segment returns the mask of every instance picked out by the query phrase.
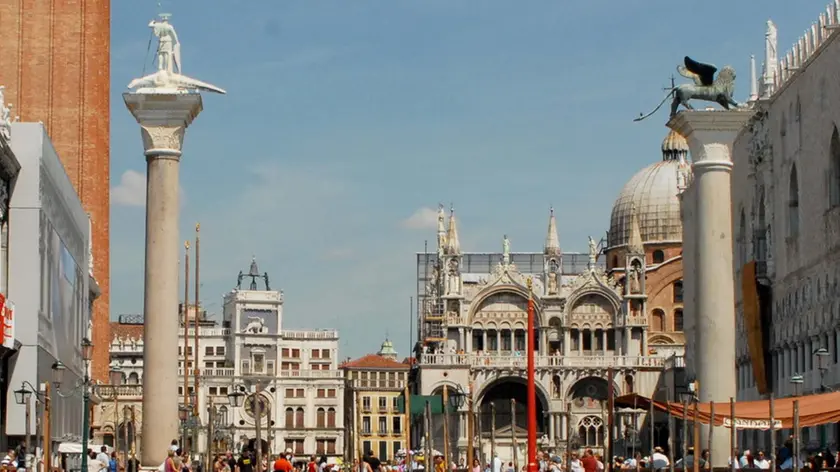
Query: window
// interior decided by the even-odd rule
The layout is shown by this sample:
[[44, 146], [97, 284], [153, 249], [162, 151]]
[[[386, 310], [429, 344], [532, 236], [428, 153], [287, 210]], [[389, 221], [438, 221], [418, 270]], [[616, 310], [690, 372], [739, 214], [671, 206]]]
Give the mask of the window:
[[204, 365], [205, 369], [212, 369], [215, 365], [215, 363], [213, 362], [205, 362]]
[[829, 187], [829, 208], [840, 207], [840, 133], [838, 133], [838, 129], [835, 127], [833, 131], [830, 144]]
[[392, 408], [393, 412], [397, 413], [400, 410], [399, 405], [400, 401], [400, 397], [392, 397]]
[[370, 434], [371, 432], [371, 419], [369, 416], [365, 416], [363, 417], [362, 418], [362, 434]]
[[388, 447], [387, 441], [379, 441], [379, 457], [382, 458], [388, 458]]
[[335, 408], [330, 407], [327, 411], [327, 427], [331, 428], [335, 428], [336, 426], [336, 412]]
[[242, 360], [241, 365], [242, 374], [249, 374], [250, 372], [250, 365], [249, 361], [243, 361]]
[[683, 281], [679, 280], [673, 283], [673, 301], [676, 303], [683, 303]]
[[402, 444], [400, 441], [396, 441], [391, 444], [393, 444], [393, 448], [392, 449], [393, 453], [392, 458], [397, 458], [399, 454], [398, 454], [401, 448], [402, 450]]
[[304, 455], [304, 439], [285, 439], [285, 449], [293, 451], [295, 455]]
[[319, 428], [324, 428], [326, 424], [326, 410], [323, 408], [318, 408], [316, 414], [316, 427]]
[[283, 358], [287, 358], [290, 357], [290, 349], [288, 348], [283, 348], [281, 351], [281, 355]]
[[264, 354], [260, 353], [252, 353], [253, 365], [253, 373], [264, 373]]
[[223, 346], [219, 346], [215, 347], [215, 355], [218, 356], [224, 356], [225, 354], [225, 347]]
[[213, 356], [215, 351], [213, 346], [208, 346], [206, 347], [205, 348], [205, 355], [208, 356]]
[[322, 349], [321, 352], [321, 358], [324, 359], [329, 359], [331, 358], [330, 351], [329, 349]]
[[295, 392], [295, 397], [300, 398], [304, 398], [305, 396], [305, 389], [301, 388], [297, 388]]
[[273, 361], [266, 361], [266, 369], [267, 369], [266, 373], [269, 374], [275, 374], [275, 362]]
[[369, 452], [372, 453], [372, 445], [371, 441], [363, 441], [363, 448], [362, 454], [365, 454]]
[[386, 434], [388, 430], [387, 417], [381, 415], [378, 419], [378, 432], [381, 434]]
[[210, 396], [214, 396], [218, 395], [218, 391], [217, 387], [209, 387], [208, 389], [208, 393]]
[[371, 407], [371, 398], [368, 396], [366, 396], [362, 398], [362, 407], [363, 411], [370, 411]]
[[319, 359], [320, 357], [320, 349], [312, 349], [311, 352], [311, 358], [315, 359]]
[[294, 398], [295, 396], [295, 390], [291, 388], [287, 388], [286, 390], [285, 388], [285, 397], [288, 398]]
[[684, 326], [683, 309], [676, 309], [674, 313], [674, 330], [680, 332], [684, 330]]
[[658, 264], [664, 262], [665, 258], [664, 253], [662, 250], [654, 250], [652, 254], [652, 260], [654, 264]]
[[327, 392], [327, 397], [330, 398], [336, 398], [336, 389], [328, 389]]
[[316, 454], [335, 454], [336, 439], [316, 439]]
[[300, 407], [295, 411], [295, 424], [297, 428], [304, 428], [305, 426], [305, 420], [304, 409]]
[[383, 397], [382, 396], [378, 397], [378, 408], [380, 412], [388, 411], [387, 410], [387, 397]]
[[282, 362], [281, 365], [281, 370], [288, 371], [295, 371], [300, 370], [300, 364], [295, 362]]
[[228, 416], [229, 412], [227, 407], [223, 405], [223, 406], [219, 407], [217, 411], [218, 418], [220, 419], [220, 423], [224, 425], [228, 425], [230, 424], [230, 420]]
[[799, 232], [799, 197], [798, 176], [796, 167], [793, 163], [790, 173], [788, 205], [788, 236], [794, 238], [798, 236]]
[[320, 388], [322, 389], [317, 389], [317, 398], [325, 398], [326, 396], [326, 389]]
[[398, 435], [402, 433], [401, 428], [401, 422], [402, 418], [400, 416], [396, 416], [392, 418], [392, 432], [394, 435]]
[[579, 432], [578, 430], [581, 445], [588, 447], [597, 447], [604, 444], [604, 428], [602, 420], [598, 417], [594, 416], [588, 416], [583, 418], [579, 424]]
[[224, 386], [223, 387], [219, 387], [219, 394], [223, 396], [227, 396], [229, 394], [228, 387]]
[[663, 310], [659, 309], [654, 309], [652, 313], [651, 322], [651, 331], [656, 332], [660, 332], [664, 331], [665, 319], [665, 315]]
[[297, 359], [300, 358], [300, 349], [293, 349], [292, 348], [290, 357], [293, 358]]
[[285, 427], [289, 429], [293, 429], [295, 427], [294, 418], [294, 410], [291, 408], [286, 408], [285, 413]]

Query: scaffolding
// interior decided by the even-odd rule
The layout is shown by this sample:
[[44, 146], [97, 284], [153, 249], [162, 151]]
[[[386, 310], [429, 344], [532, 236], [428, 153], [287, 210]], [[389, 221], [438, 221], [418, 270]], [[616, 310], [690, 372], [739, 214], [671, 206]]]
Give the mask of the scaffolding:
[[[421, 342], [437, 344], [446, 340], [446, 322], [444, 301], [441, 296], [442, 281], [438, 274], [442, 273], [437, 253], [423, 252], [417, 253], [416, 264], [417, 328]], [[502, 260], [502, 253], [463, 253], [460, 266], [462, 274], [489, 275]], [[510, 262], [516, 266], [517, 271], [525, 275], [542, 276], [544, 272], [545, 256], [542, 252], [510, 253]], [[570, 252], [562, 254], [562, 263], [559, 276], [564, 277], [572, 277], [586, 272], [589, 262], [589, 253]], [[605, 262], [602, 257], [595, 265], [604, 270]]]

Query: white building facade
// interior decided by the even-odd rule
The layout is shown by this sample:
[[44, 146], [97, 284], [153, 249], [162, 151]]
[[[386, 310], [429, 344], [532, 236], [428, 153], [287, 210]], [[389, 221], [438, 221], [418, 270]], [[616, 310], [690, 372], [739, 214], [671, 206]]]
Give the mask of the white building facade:
[[[334, 330], [282, 330], [284, 292], [270, 289], [267, 274], [260, 274], [253, 260], [249, 272], [240, 274], [237, 287], [224, 296], [221, 324], [210, 321], [206, 313], [199, 311], [198, 350], [195, 349], [195, 331], [191, 325], [179, 335], [179, 394], [187, 403], [195, 390], [194, 367], [199, 368], [197, 400], [200, 423], [189, 435], [187, 447], [204, 454], [212, 446], [214, 451], [237, 450], [255, 445], [257, 416], [261, 420], [262, 453], [277, 454], [290, 448], [297, 456], [316, 454], [335, 458], [343, 455], [344, 427], [340, 420], [344, 405], [344, 384], [342, 372], [338, 368], [338, 333]], [[118, 444], [122, 444], [126, 426], [129, 430], [129, 448], [141, 441], [133, 439], [133, 426], [113, 425], [115, 421], [131, 421], [114, 411], [130, 404], [135, 406], [134, 425], [140, 426], [142, 413], [143, 349], [141, 316], [131, 325], [129, 317], [125, 317], [126, 323], [112, 325], [113, 340], [111, 348], [112, 364], [120, 366], [125, 384], [119, 388], [123, 407], [107, 401], [100, 404], [101, 418], [97, 423], [105, 444], [113, 444], [110, 431], [118, 431]], [[246, 394], [242, 408], [229, 406], [228, 394], [237, 391]], [[209, 408], [215, 406], [214, 436], [208, 437]], [[191, 305], [186, 318], [192, 326], [197, 310]], [[243, 279], [250, 279], [250, 286], [243, 288]]]
[[[447, 228], [442, 208], [439, 215], [437, 253], [418, 254], [418, 310], [420, 341], [416, 394], [438, 395], [444, 387], [472, 396], [481, 427], [479, 448], [486, 458], [490, 455], [491, 403], [495, 410], [496, 450], [503, 461], [513, 460], [512, 435], [519, 437], [517, 457], [525, 457], [526, 403], [527, 310], [530, 280], [535, 305], [537, 406], [538, 436], [541, 448], [560, 451], [569, 441], [573, 447], [590, 447], [603, 452], [607, 435], [607, 403], [610, 375], [615, 396], [630, 393], [670, 396], [675, 376], [663, 374], [670, 368], [682, 366], [682, 345], [673, 343], [658, 349], [649, 344], [649, 325], [644, 282], [647, 261], [636, 215], [619, 225], [627, 228], [626, 239], [607, 250], [622, 247], [621, 267], [610, 267], [609, 273], [598, 260], [602, 247], [590, 239], [590, 254], [561, 252], [555, 218], [551, 213], [543, 253], [513, 253], [505, 236], [501, 253], [462, 253], [455, 214], [451, 211]], [[613, 449], [618, 455], [647, 443], [649, 420], [643, 412], [618, 411], [613, 432]], [[466, 402], [454, 426], [450, 426], [451, 450], [466, 456]], [[655, 426], [657, 445], [667, 443], [667, 427]], [[441, 425], [433, 426], [434, 448], [442, 450]], [[625, 283], [625, 274], [633, 274], [631, 283]], [[666, 419], [655, 419], [657, 425]]]
[[[737, 319], [738, 399], [751, 400], [768, 397], [771, 392], [777, 397], [811, 393], [840, 387], [840, 192], [840, 90], [835, 86], [840, 67], [837, 60], [840, 50], [838, 11], [836, 1], [826, 9], [786, 55], [778, 56], [776, 26], [768, 21], [764, 70], [756, 85], [760, 87], [754, 104], [755, 116], [737, 138], [733, 147], [733, 233], [735, 237], [735, 284]], [[840, 435], [837, 425], [803, 429], [801, 442], [810, 449], [827, 445], [836, 448]], [[768, 448], [769, 435], [758, 432], [742, 437], [748, 447]], [[804, 378], [801, 386], [790, 382], [795, 375]]]

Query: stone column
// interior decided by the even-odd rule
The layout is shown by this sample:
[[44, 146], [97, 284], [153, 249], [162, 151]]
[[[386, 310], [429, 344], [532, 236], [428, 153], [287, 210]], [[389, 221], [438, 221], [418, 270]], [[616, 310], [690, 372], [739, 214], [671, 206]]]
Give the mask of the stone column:
[[164, 461], [171, 440], [179, 437], [178, 397], [176, 388], [178, 377], [177, 359], [179, 319], [179, 280], [178, 267], [180, 242], [178, 225], [179, 209], [179, 170], [181, 151], [185, 130], [202, 109], [201, 95], [197, 93], [153, 93], [124, 93], [123, 97], [127, 107], [140, 125], [147, 165], [145, 263], [144, 306], [144, 387], [142, 425], [141, 462], [143, 466], [156, 467]]
[[[732, 142], [754, 112], [752, 111], [683, 111], [670, 120], [668, 126], [687, 139], [692, 160], [693, 179], [690, 185], [690, 198], [694, 199], [693, 239], [695, 246], [691, 252], [694, 257], [684, 262], [687, 271], [692, 271], [696, 280], [695, 306], [696, 358], [695, 370], [699, 384], [699, 398], [701, 402], [727, 402], [736, 395], [735, 310], [731, 196]], [[713, 437], [712, 467], [724, 467], [728, 464], [729, 432], [722, 427]]]

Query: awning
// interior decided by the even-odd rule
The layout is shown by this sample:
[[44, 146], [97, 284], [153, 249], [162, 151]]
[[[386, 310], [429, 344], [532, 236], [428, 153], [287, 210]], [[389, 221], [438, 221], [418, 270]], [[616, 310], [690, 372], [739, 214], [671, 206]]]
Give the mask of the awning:
[[[796, 397], [799, 402], [799, 427], [807, 427], [840, 422], [840, 392], [826, 393]], [[757, 400], [755, 401], [739, 401], [735, 403], [735, 429], [770, 429], [770, 400]], [[774, 429], [793, 428], [793, 397], [774, 399]], [[651, 402], [649, 398], [636, 394], [629, 394], [615, 398], [614, 405], [618, 408], [633, 408], [646, 410], [650, 408]], [[714, 402], [715, 418], [715, 425], [727, 427], [731, 427], [732, 423], [730, 402]], [[654, 409], [663, 412], [669, 412], [674, 417], [683, 418], [685, 406], [681, 403], [652, 401]], [[697, 420], [703, 424], [710, 424], [710, 403], [698, 403]], [[694, 421], [694, 406], [689, 404], [688, 419]]]

